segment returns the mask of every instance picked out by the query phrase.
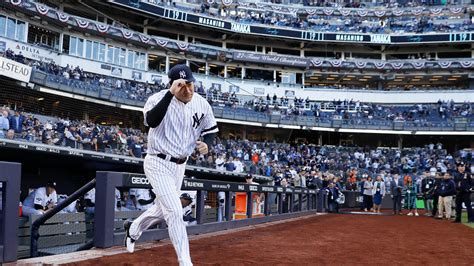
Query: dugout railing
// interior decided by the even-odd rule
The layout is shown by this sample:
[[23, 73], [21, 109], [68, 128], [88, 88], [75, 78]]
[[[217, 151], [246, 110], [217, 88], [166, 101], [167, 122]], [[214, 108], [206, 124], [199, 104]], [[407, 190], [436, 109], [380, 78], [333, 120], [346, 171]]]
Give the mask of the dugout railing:
[[[235, 228], [307, 215], [316, 213], [317, 201], [317, 190], [302, 188], [289, 188], [275, 186], [257, 185], [209, 180], [184, 178], [181, 190], [196, 190], [195, 212], [197, 225], [187, 227], [188, 234], [199, 234]], [[123, 230], [114, 230], [124, 221], [117, 219], [114, 212], [115, 196], [114, 190], [118, 187], [141, 188], [151, 188], [145, 175], [139, 174], [116, 172], [97, 172], [96, 179], [96, 198], [94, 232], [94, 246], [100, 248], [122, 245], [125, 234]], [[247, 199], [251, 198], [252, 193], [263, 193], [268, 200], [270, 194], [275, 194], [278, 200], [278, 214], [270, 214], [270, 201], [265, 199], [263, 217], [252, 218], [252, 200], [247, 200], [247, 219], [233, 220], [232, 215], [231, 200], [232, 194], [237, 192], [246, 193]], [[226, 196], [225, 207], [225, 213], [226, 221], [204, 223], [205, 211], [205, 191], [224, 191]], [[152, 229], [144, 232], [139, 241], [152, 241], [167, 238], [168, 234], [166, 229]], [[288, 212], [284, 213], [283, 202], [288, 203]], [[306, 198], [307, 205], [303, 207], [302, 198]], [[295, 204], [295, 195], [298, 195], [299, 202]]]
[[17, 253], [18, 239], [17, 234], [20, 191], [21, 177], [21, 164], [8, 162], [0, 162], [0, 207], [0, 263], [15, 261], [17, 258]]

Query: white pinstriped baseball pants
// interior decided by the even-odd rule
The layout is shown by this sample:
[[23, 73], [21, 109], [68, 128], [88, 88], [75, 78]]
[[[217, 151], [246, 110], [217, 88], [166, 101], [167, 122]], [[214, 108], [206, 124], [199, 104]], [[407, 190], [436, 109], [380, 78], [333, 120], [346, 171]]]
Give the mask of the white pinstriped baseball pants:
[[186, 163], [179, 165], [162, 159], [155, 156], [147, 155], [144, 161], [144, 171], [156, 195], [155, 204], [133, 221], [129, 230], [130, 235], [133, 239], [137, 240], [146, 229], [164, 219], [168, 226], [168, 232], [176, 252], [178, 259], [180, 265], [192, 265], [189, 249], [189, 243], [185, 224], [183, 220], [183, 213], [180, 198], [180, 194]]

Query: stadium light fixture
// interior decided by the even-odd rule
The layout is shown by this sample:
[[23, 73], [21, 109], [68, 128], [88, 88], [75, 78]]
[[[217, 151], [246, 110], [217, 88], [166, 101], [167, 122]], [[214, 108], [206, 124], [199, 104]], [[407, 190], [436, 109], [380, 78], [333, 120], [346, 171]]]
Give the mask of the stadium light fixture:
[[256, 126], [260, 127], [264, 125], [262, 123], [252, 122], [244, 121], [234, 120], [228, 119], [216, 118], [217, 123], [218, 122], [234, 124], [247, 125], [252, 126]]
[[123, 109], [125, 109], [135, 111], [141, 111], [139, 112], [143, 111], [143, 108], [134, 106], [126, 105], [121, 104], [119, 107]]

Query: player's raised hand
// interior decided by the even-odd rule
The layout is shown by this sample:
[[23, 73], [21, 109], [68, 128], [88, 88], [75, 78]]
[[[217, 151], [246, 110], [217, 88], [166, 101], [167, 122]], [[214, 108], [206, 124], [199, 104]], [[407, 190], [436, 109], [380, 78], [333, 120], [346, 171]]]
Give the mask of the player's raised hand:
[[200, 141], [196, 141], [196, 146], [197, 150], [201, 153], [199, 154], [207, 154], [208, 152], [208, 147], [206, 143]]
[[184, 79], [178, 79], [174, 81], [173, 82], [170, 88], [170, 90], [171, 94], [176, 95], [182, 88], [186, 86], [186, 80]]

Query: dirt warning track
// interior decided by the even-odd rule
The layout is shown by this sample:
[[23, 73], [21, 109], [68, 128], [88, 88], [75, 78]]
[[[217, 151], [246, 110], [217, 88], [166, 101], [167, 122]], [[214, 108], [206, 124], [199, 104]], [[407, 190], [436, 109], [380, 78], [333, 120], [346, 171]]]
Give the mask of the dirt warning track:
[[[216, 234], [208, 237], [202, 236], [190, 241], [192, 260], [197, 265], [207, 264], [216, 265], [243, 264], [267, 265], [272, 264], [325, 264], [329, 265], [344, 264], [397, 264], [474, 265], [474, 230], [464, 225], [422, 217], [354, 215], [324, 215], [265, 226], [223, 234]], [[137, 251], [133, 254], [126, 253], [73, 263], [67, 265], [126, 265], [176, 265], [177, 261], [172, 245], [165, 242], [157, 247]]]

